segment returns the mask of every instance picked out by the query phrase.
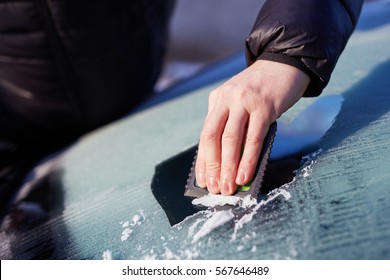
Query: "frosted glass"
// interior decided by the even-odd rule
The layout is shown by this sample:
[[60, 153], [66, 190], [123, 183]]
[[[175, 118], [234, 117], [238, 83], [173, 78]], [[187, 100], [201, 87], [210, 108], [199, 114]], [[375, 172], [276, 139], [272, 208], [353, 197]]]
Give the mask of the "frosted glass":
[[[303, 100], [279, 120], [279, 139], [275, 144], [272, 156], [276, 158], [289, 153], [283, 139], [298, 137], [305, 133], [312, 133], [312, 139], [301, 146], [316, 144], [319, 148], [306, 157], [293, 182], [283, 186], [267, 195], [255, 206], [217, 212], [210, 210], [199, 212], [172, 228], [165, 213], [150, 191], [156, 165], [176, 155], [197, 143], [207, 106], [208, 93], [221, 82], [198, 89], [189, 94], [139, 112], [87, 135], [64, 152], [56, 162], [48, 179], [56, 189], [58, 204], [45, 223], [11, 237], [3, 238], [0, 244], [4, 256], [8, 252], [14, 258], [28, 258], [36, 256], [77, 259], [100, 259], [104, 258], [125, 259], [381, 259], [390, 259], [390, 147], [389, 143], [390, 127], [390, 35], [390, 8], [387, 1], [365, 5], [360, 25], [351, 39], [334, 73], [330, 84], [321, 98]], [[322, 111], [324, 115], [315, 115], [316, 110]], [[316, 105], [327, 104], [320, 110]], [[172, 178], [180, 174], [171, 173]]]

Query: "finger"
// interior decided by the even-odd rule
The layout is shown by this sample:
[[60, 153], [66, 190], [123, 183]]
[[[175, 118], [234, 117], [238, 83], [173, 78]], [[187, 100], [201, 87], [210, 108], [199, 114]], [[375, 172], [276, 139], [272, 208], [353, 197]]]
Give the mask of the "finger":
[[[203, 146], [203, 142], [201, 139], [198, 146], [198, 149], [196, 159], [195, 172], [197, 184], [202, 188], [206, 188], [207, 184], [206, 171], [206, 163], [202, 146]], [[215, 101], [217, 101], [218, 95], [216, 91], [210, 93], [208, 103], [208, 110], [205, 123], [214, 109], [215, 104], [219, 104]]]
[[254, 174], [261, 150], [265, 136], [267, 132], [269, 127], [269, 123], [262, 118], [264, 117], [260, 114], [252, 113], [249, 118], [248, 128], [244, 143], [244, 149], [239, 166], [236, 178], [236, 183], [239, 185], [244, 185], [248, 183], [253, 178]]
[[245, 130], [246, 123], [248, 119], [248, 113], [243, 110], [238, 111], [231, 111], [222, 136], [222, 143], [221, 174], [221, 180], [220, 189], [222, 194], [226, 195], [230, 195], [234, 193], [237, 187], [235, 181], [238, 167], [240, 160], [241, 149]]
[[221, 167], [221, 137], [227, 120], [228, 114], [228, 110], [223, 107], [215, 107], [209, 114], [206, 119], [201, 135], [200, 139], [200, 143], [202, 150], [203, 159], [205, 163], [206, 173], [206, 182], [209, 192], [214, 193], [219, 193], [219, 183]]
[[197, 184], [202, 188], [206, 188], [206, 164], [204, 159], [202, 146], [201, 143], [199, 143], [197, 155], [196, 160], [195, 171]]
[[209, 95], [208, 100], [208, 109], [206, 118], [210, 115], [213, 110], [214, 110], [215, 106], [219, 105], [220, 107], [221, 103], [222, 102], [218, 102], [218, 100], [220, 97], [220, 91], [218, 89], [214, 89]]

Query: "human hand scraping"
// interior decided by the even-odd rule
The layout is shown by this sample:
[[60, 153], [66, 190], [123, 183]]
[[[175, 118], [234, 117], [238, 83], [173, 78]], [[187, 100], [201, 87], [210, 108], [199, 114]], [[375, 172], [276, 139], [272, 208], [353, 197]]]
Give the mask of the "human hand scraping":
[[215, 194], [220, 193], [226, 195], [230, 195], [234, 193], [238, 185], [243, 185], [249, 182], [253, 177], [264, 139], [270, 125], [284, 112], [297, 102], [305, 91], [310, 79], [304, 72], [290, 65], [264, 60], [258, 60], [244, 71], [233, 77], [225, 83], [211, 92], [209, 99], [209, 108], [200, 139], [195, 171], [198, 184], [203, 188], [207, 187], [208, 191]]

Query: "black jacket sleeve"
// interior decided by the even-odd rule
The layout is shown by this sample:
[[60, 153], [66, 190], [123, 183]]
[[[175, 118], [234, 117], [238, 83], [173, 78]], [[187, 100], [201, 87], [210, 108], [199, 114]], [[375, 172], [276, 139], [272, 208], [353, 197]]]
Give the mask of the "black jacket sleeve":
[[248, 66], [258, 59], [264, 59], [288, 64], [296, 67], [306, 72], [312, 78], [304, 96], [318, 96], [328, 83], [332, 72], [340, 55], [356, 25], [361, 9], [363, 0], [267, 0], [259, 13], [252, 31], [246, 41], [246, 51]]

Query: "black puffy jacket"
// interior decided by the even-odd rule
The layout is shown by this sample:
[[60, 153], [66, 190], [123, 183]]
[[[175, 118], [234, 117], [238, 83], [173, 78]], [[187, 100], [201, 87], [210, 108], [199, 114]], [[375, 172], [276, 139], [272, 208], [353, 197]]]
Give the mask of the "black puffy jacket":
[[261, 10], [251, 33], [246, 41], [248, 65], [252, 63], [257, 59], [265, 59], [290, 64], [304, 71], [310, 76], [311, 80], [304, 96], [318, 96], [327, 84], [338, 59], [355, 27], [362, 7], [363, 0], [267, 0]]
[[[151, 92], [160, 71], [168, 20], [174, 0], [82, 0], [0, 0], [0, 138], [5, 138], [14, 142], [40, 143], [61, 145], [88, 131], [113, 120], [122, 115]], [[361, 8], [362, 0], [271, 0], [266, 2], [260, 13], [250, 36], [247, 40], [247, 55], [249, 63], [257, 59], [268, 59], [293, 65], [307, 72], [312, 79], [305, 96], [318, 95], [327, 83], [338, 58], [355, 26]]]
[[164, 52], [169, 17], [173, 6], [173, 0], [22, 0], [0, 0], [0, 138], [19, 143], [28, 144], [61, 145], [88, 131], [113, 120], [129, 111], [130, 108], [151, 94], [156, 80], [159, 74]]

